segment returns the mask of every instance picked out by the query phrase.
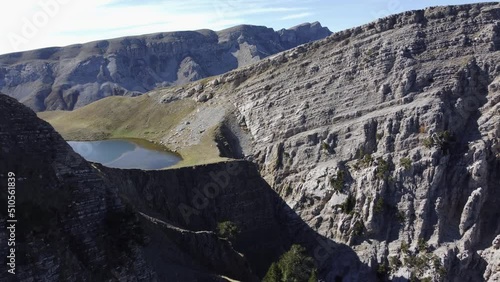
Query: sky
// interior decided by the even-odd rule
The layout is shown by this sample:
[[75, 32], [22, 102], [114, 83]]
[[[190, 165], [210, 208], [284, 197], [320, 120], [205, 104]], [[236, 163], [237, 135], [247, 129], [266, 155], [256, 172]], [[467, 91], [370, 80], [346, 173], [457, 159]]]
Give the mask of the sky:
[[475, 3], [484, 1], [464, 0], [357, 0], [348, 1], [330, 0], [277, 0], [273, 1], [265, 0], [162, 0], [87, 0], [83, 1], [73, 0], [16, 0], [2, 2], [0, 12], [0, 32], [3, 36], [0, 42], [0, 54], [56, 46], [62, 46], [104, 39], [159, 32], [205, 29], [219, 30], [241, 24], [261, 25], [271, 27], [277, 30], [294, 26], [306, 22], [318, 21], [333, 31], [338, 31], [367, 23], [381, 17], [409, 10], [419, 9], [431, 6]]

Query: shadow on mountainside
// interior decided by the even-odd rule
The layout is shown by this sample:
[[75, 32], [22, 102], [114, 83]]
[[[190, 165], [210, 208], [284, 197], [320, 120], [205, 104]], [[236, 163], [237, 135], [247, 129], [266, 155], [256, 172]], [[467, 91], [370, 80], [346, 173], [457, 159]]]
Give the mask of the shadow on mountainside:
[[[299, 244], [307, 248], [310, 256], [314, 258], [320, 274], [326, 281], [375, 281], [375, 276], [368, 266], [362, 263], [354, 251], [345, 245], [336, 243], [320, 235], [309, 227], [278, 195], [261, 177], [254, 163], [243, 161], [231, 161], [207, 165], [160, 171], [123, 170], [101, 167], [111, 183], [120, 189], [121, 195], [139, 211], [171, 226], [170, 230], [176, 229], [180, 232], [201, 234], [207, 232], [215, 234], [219, 223], [229, 221], [235, 223], [239, 229], [239, 235], [230, 243], [237, 252], [244, 254], [253, 273], [261, 279], [271, 264], [279, 259], [282, 254], [289, 250], [292, 244]], [[206, 246], [202, 243], [199, 248], [187, 253], [197, 257], [199, 263], [213, 269], [228, 270], [229, 266], [216, 265], [226, 263], [220, 259], [214, 260], [211, 253], [201, 249]], [[246, 281], [254, 280], [244, 277], [232, 277], [225, 271], [224, 275]], [[168, 239], [175, 237], [171, 232], [166, 232]], [[184, 241], [184, 250], [189, 249]], [[206, 256], [198, 256], [206, 252]]]

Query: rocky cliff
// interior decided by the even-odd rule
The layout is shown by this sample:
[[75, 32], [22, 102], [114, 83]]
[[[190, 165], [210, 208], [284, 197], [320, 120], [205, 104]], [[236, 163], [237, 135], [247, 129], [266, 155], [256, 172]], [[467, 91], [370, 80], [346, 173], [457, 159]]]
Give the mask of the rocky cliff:
[[[452, 281], [495, 281], [499, 280], [500, 188], [500, 52], [500, 5], [496, 3], [431, 8], [390, 16], [362, 26], [333, 34], [325, 39], [286, 51], [254, 64], [203, 82], [152, 91], [148, 99], [167, 105], [186, 100], [197, 101], [197, 109], [179, 121], [177, 126], [161, 133], [157, 140], [175, 149], [181, 150], [207, 138], [207, 128], [216, 128], [215, 146], [207, 147], [207, 151], [216, 149], [221, 156], [248, 159], [257, 164], [263, 177], [310, 227], [331, 240], [348, 245], [371, 271], [350, 272], [340, 266], [344, 258], [337, 256], [321, 263], [320, 277], [329, 281], [373, 281], [373, 270], [381, 280], [429, 279]], [[59, 120], [66, 118], [74, 123], [86, 121], [62, 114]], [[64, 135], [68, 127], [56, 126]]]
[[106, 40], [58, 48], [49, 48], [0, 56], [0, 91], [14, 97], [35, 111], [56, 110], [71, 110], [88, 104], [104, 97], [120, 95], [135, 96], [158, 87], [184, 83], [223, 73], [255, 62], [268, 56], [311, 41], [324, 38], [331, 32], [316, 22], [278, 31], [265, 27], [244, 25], [216, 32], [208, 30], [162, 33]]
[[[0, 173], [4, 188], [1, 192], [0, 231], [2, 257], [6, 257], [11, 246], [15, 248], [16, 263], [15, 276], [7, 272], [8, 268], [4, 264], [0, 273], [0, 281], [79, 281], [83, 280], [92, 281], [115, 279], [131, 279], [137, 281], [150, 281], [155, 275], [139, 253], [139, 247], [144, 238], [139, 232], [137, 218], [128, 210], [118, 196], [115, 190], [105, 184], [101, 174], [90, 164], [84, 161], [53, 129], [49, 124], [39, 120], [33, 112], [12, 98], [0, 93]], [[7, 194], [7, 181], [9, 172], [15, 173], [15, 210], [12, 214], [17, 221], [15, 225], [15, 246], [7, 245], [7, 238], [11, 238], [11, 233], [5, 228], [11, 224], [5, 220], [12, 219], [7, 208]]]

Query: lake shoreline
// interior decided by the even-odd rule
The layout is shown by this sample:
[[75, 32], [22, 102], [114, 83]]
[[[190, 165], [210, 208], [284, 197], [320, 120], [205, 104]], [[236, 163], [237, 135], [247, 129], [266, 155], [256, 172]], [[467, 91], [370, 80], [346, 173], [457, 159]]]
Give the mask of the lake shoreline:
[[108, 138], [110, 139], [86, 141], [74, 141], [70, 140], [66, 141], [73, 149], [77, 153], [87, 160], [91, 162], [99, 163], [106, 167], [125, 169], [158, 170], [163, 170], [176, 165], [183, 160], [181, 155], [168, 149], [166, 147], [147, 140], [135, 138]]

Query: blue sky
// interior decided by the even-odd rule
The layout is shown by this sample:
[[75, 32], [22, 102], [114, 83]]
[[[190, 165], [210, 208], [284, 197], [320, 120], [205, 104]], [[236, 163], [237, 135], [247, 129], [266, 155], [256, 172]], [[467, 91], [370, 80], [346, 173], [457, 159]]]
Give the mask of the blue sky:
[[485, 1], [463, 1], [459, 0], [437, 1], [421, 0], [417, 1], [399, 0], [362, 0], [356, 1], [286, 0], [265, 1], [261, 0], [191, 0], [175, 1], [145, 0], [141, 1], [129, 0], [18, 0], [8, 2], [8, 6], [0, 10], [0, 33], [4, 36], [0, 43], [0, 54], [52, 46], [62, 46], [102, 39], [166, 31], [193, 30], [205, 28], [219, 30], [241, 24], [263, 25], [277, 29], [292, 27], [304, 22], [318, 21], [333, 31], [337, 31], [367, 23], [381, 17], [408, 10], [419, 9], [430, 6], [475, 3]]

